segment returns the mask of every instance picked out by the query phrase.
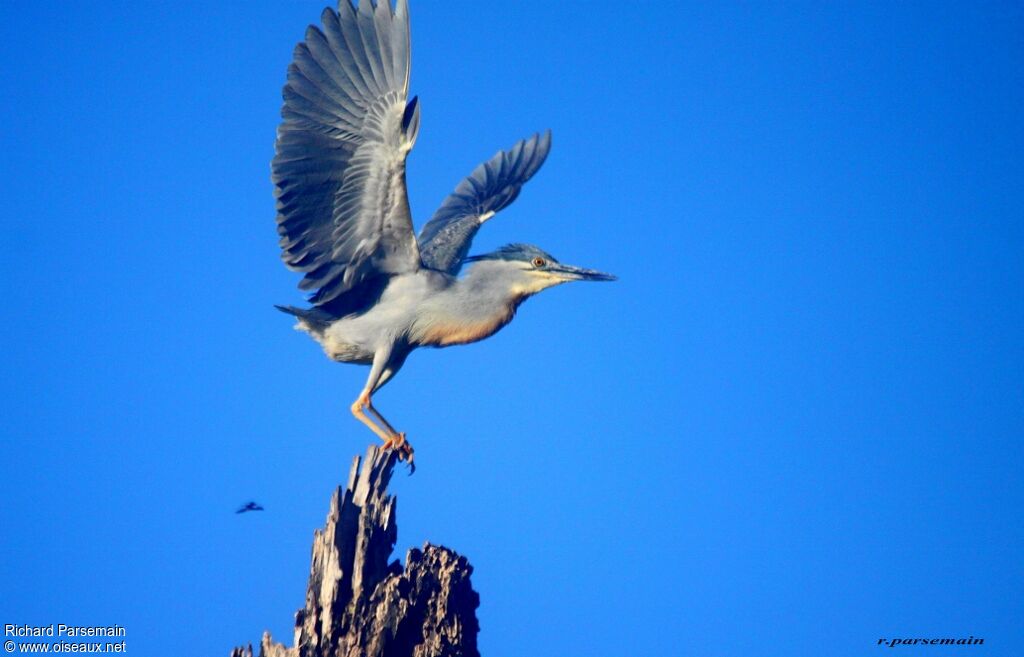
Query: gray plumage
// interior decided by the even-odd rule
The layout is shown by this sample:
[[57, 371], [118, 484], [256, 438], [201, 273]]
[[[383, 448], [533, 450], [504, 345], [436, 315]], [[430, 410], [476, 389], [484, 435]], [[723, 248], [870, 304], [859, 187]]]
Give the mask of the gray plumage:
[[[272, 167], [282, 259], [289, 268], [304, 274], [299, 289], [311, 292], [311, 308], [277, 307], [299, 318], [298, 328], [308, 332], [333, 360], [371, 365], [370, 376], [351, 412], [411, 462], [412, 448], [373, 407], [369, 396], [392, 378], [415, 347], [463, 344], [486, 338], [508, 323], [523, 300], [548, 287], [573, 280], [615, 280], [611, 275], [563, 264], [537, 247], [515, 244], [483, 256], [467, 257], [471, 244], [481, 225], [515, 200], [524, 185], [540, 168], [550, 152], [551, 131], [523, 140], [477, 167], [445, 200], [416, 239], [405, 184], [405, 160], [418, 135], [420, 114], [417, 99], [408, 100], [410, 51], [408, 6], [401, 0], [393, 10], [388, 0], [378, 2], [341, 0], [337, 12], [329, 8], [322, 13], [322, 29], [312, 26], [296, 47], [283, 92], [284, 103]], [[464, 263], [474, 263], [463, 277], [457, 277]]]
[[323, 30], [309, 26], [305, 41], [296, 46], [283, 92], [284, 100], [271, 176], [276, 188], [280, 243], [285, 264], [305, 274], [299, 288], [317, 291], [310, 300], [318, 305], [331, 301], [377, 273], [398, 274], [415, 271], [420, 264], [405, 187], [405, 157], [414, 144], [419, 124], [418, 104], [407, 102], [409, 71], [409, 26], [406, 2], [401, 0], [393, 14], [388, 0], [374, 6], [361, 1], [357, 10], [343, 0], [336, 13], [328, 8], [322, 14]]
[[425, 266], [455, 275], [467, 255], [473, 238], [483, 222], [513, 202], [526, 182], [536, 173], [547, 158], [551, 145], [551, 132], [547, 131], [543, 136], [535, 135], [531, 139], [520, 141], [508, 151], [500, 151], [488, 161], [478, 166], [446, 199], [420, 233], [421, 257]]

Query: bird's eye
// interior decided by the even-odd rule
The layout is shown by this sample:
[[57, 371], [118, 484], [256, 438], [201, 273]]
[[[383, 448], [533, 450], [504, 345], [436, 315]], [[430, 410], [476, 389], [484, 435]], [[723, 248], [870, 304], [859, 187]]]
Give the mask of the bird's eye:
[[545, 259], [539, 257], [535, 257], [532, 262], [533, 266], [537, 268], [545, 267], [546, 263]]

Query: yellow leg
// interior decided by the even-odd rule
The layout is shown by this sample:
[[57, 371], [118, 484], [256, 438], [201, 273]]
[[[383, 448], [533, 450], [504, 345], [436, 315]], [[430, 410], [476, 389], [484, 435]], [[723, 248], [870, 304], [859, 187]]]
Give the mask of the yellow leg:
[[[407, 460], [412, 463], [414, 450], [406, 439], [404, 432], [398, 432], [390, 424], [372, 405], [370, 394], [364, 390], [356, 401], [352, 404], [351, 409], [352, 414], [369, 428], [384, 441], [383, 449], [397, 449], [400, 460]], [[368, 411], [383, 427], [379, 426], [363, 411]]]
[[[364, 390], [353, 404], [350, 409], [353, 415], [361, 422], [369, 428], [380, 438], [384, 441], [384, 449], [391, 448], [394, 442], [395, 434], [392, 428], [391, 432], [386, 431], [373, 422], [364, 412], [365, 409], [372, 409], [370, 396], [368, 392]], [[380, 416], [376, 411], [372, 411], [375, 415]]]
[[411, 463], [414, 451], [410, 443], [406, 440], [406, 436], [404, 432], [397, 432], [392, 426], [370, 402], [368, 396], [366, 408], [376, 419], [391, 435], [389, 446], [399, 451], [399, 456], [400, 460], [408, 459]]
[[366, 408], [370, 413], [390, 434], [395, 435], [401, 433], [396, 430], [390, 424], [372, 404], [372, 403], [368, 396], [367, 400], [367, 404]]

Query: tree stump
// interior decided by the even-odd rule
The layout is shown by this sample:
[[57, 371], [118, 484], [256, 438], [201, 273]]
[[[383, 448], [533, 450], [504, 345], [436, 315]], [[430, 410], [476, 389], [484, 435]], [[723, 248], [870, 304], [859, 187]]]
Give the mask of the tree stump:
[[[472, 567], [465, 558], [445, 547], [425, 544], [422, 549], [409, 549], [404, 569], [397, 560], [389, 561], [397, 538], [396, 499], [385, 492], [398, 459], [395, 452], [370, 446], [364, 462], [355, 456], [346, 488], [338, 487], [333, 494], [324, 529], [315, 531], [305, 606], [296, 612], [294, 646], [290, 648], [274, 641], [267, 631], [262, 635], [259, 657], [479, 657], [477, 646], [479, 597], [470, 584]], [[230, 657], [253, 657], [252, 645], [234, 648]]]

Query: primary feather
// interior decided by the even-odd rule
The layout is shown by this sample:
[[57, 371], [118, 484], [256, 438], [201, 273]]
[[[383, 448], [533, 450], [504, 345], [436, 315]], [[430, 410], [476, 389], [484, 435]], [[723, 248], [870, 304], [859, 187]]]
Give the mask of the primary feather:
[[342, 0], [336, 12], [328, 7], [322, 15], [323, 31], [311, 25], [295, 50], [283, 93], [284, 103], [272, 167], [278, 210], [277, 221], [283, 260], [291, 269], [305, 273], [299, 288], [315, 292], [310, 300], [318, 306], [327, 304], [373, 276], [413, 272], [420, 267], [420, 260], [411, 220], [405, 182], [405, 159], [414, 144], [419, 124], [418, 104], [407, 102], [409, 70], [409, 19], [405, 0], [399, 0], [394, 13], [388, 0], [373, 5], [369, 0], [361, 0], [357, 10], [346, 0]]
[[469, 250], [473, 238], [483, 223], [515, 200], [526, 182], [537, 172], [546, 159], [551, 147], [551, 131], [517, 142], [509, 151], [500, 151], [489, 160], [479, 165], [445, 200], [420, 233], [419, 240], [423, 264], [430, 268], [453, 274], [457, 273]]

